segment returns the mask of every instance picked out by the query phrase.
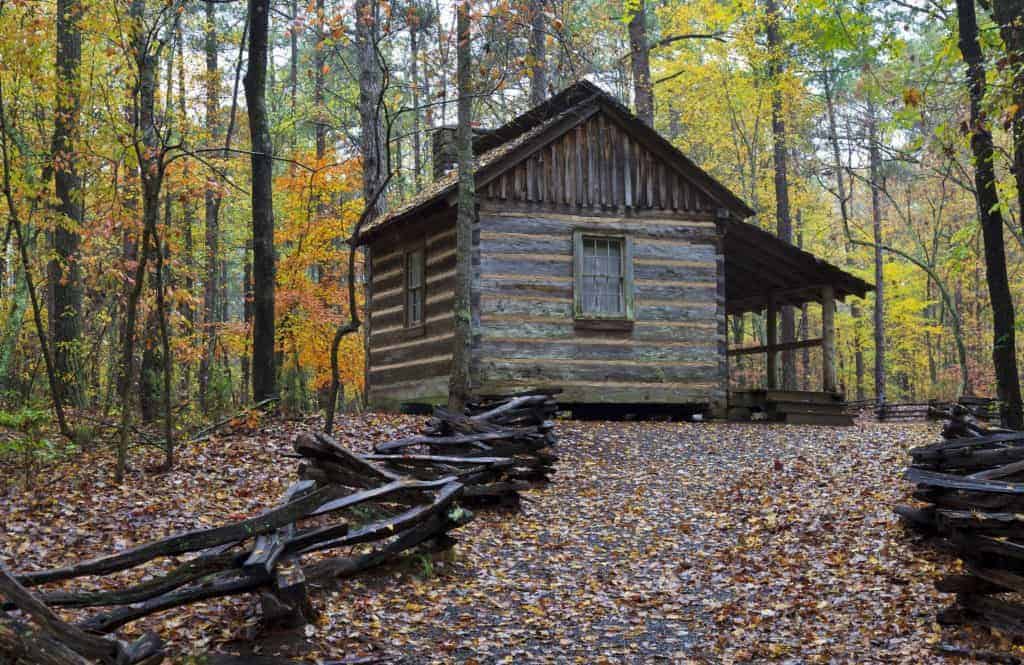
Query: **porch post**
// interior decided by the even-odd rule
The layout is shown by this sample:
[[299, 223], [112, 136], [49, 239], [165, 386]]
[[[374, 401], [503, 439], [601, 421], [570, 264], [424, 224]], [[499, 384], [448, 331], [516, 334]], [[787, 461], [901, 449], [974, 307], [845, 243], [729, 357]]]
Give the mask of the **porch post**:
[[835, 328], [834, 324], [835, 300], [834, 288], [830, 285], [822, 287], [821, 293], [822, 311], [822, 353], [823, 357], [822, 372], [822, 389], [826, 392], [833, 392], [837, 390], [837, 384], [835, 368]]
[[777, 351], [775, 348], [777, 344], [777, 306], [774, 294], [770, 294], [768, 299], [767, 310], [767, 346], [766, 359], [767, 389], [776, 389], [778, 385], [777, 356]]

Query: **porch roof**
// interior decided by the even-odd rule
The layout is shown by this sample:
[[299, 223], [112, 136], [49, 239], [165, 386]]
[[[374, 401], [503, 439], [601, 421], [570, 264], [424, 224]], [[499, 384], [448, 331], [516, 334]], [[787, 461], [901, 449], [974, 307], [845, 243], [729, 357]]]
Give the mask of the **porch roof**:
[[765, 309], [770, 296], [780, 305], [798, 306], [806, 302], [820, 302], [822, 286], [833, 286], [836, 298], [841, 300], [850, 295], [862, 298], [873, 288], [871, 284], [751, 224], [735, 219], [720, 220], [723, 232], [723, 250], [725, 258], [726, 308], [729, 315]]

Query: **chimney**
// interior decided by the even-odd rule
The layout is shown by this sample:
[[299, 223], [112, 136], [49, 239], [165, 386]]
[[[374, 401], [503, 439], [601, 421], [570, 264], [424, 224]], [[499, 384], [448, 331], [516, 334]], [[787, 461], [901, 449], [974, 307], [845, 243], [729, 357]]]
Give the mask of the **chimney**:
[[456, 125], [446, 125], [434, 129], [432, 135], [432, 148], [433, 180], [437, 181], [456, 168], [457, 162], [456, 139]]
[[[457, 168], [456, 125], [446, 125], [432, 129], [431, 141], [432, 145], [433, 180], [437, 181]], [[475, 144], [477, 140], [492, 134], [494, 130], [472, 127], [475, 153], [479, 155], [481, 148]]]

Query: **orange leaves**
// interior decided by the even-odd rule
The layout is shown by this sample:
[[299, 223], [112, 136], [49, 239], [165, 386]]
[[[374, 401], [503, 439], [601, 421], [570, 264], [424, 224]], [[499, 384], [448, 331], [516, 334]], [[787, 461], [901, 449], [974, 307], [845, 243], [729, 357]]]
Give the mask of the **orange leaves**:
[[[358, 159], [335, 164], [324, 158], [318, 162], [311, 154], [296, 154], [289, 156], [302, 164], [311, 164], [311, 170], [292, 168], [281, 174], [276, 181], [278, 219], [276, 240], [280, 257], [278, 271], [277, 314], [279, 333], [290, 357], [297, 358], [301, 367], [310, 371], [314, 390], [325, 387], [330, 383], [330, 346], [336, 327], [348, 318], [346, 288], [347, 281], [348, 247], [346, 242], [362, 208], [361, 199], [353, 198], [361, 188], [361, 173]], [[354, 336], [345, 340], [339, 352], [341, 378], [348, 389], [361, 391], [364, 364], [361, 337]], [[361, 265], [361, 257], [357, 257], [357, 270]]]

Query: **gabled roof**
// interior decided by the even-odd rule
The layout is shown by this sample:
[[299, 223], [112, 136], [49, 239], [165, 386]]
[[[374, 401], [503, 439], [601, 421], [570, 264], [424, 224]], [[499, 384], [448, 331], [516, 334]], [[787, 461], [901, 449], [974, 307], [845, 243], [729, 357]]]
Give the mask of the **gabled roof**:
[[[662, 136], [644, 123], [615, 99], [588, 81], [579, 81], [504, 125], [475, 138], [473, 151], [477, 156], [476, 180], [478, 189], [491, 178], [517, 163], [544, 142], [560, 135], [599, 111], [609, 114], [640, 140], [659, 153], [666, 162], [683, 172], [713, 198], [720, 202], [734, 216], [741, 219], [756, 214], [743, 201], [684, 155]], [[359, 239], [361, 244], [384, 228], [416, 214], [422, 214], [434, 208], [450, 205], [450, 198], [457, 186], [457, 172], [453, 172], [429, 185], [414, 197], [368, 223]]]

